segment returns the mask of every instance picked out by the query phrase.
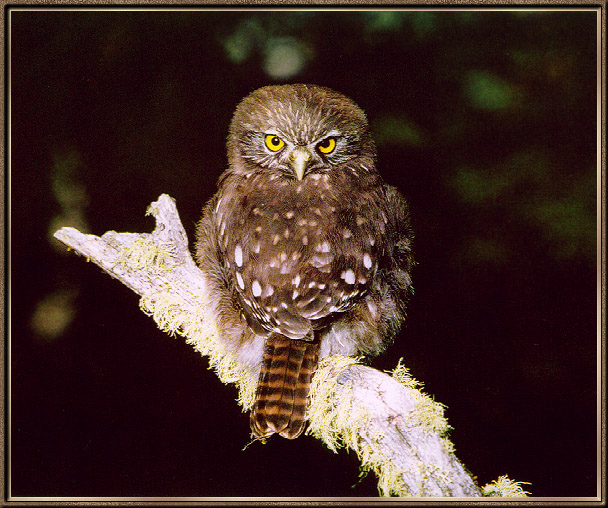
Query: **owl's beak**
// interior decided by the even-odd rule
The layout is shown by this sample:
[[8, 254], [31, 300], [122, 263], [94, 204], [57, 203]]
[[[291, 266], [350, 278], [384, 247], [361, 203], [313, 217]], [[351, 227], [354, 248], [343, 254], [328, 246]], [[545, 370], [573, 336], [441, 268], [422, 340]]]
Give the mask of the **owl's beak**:
[[290, 164], [298, 180], [300, 181], [302, 180], [307, 166], [312, 157], [311, 156], [310, 152], [300, 147], [296, 147], [292, 152], [291, 157]]

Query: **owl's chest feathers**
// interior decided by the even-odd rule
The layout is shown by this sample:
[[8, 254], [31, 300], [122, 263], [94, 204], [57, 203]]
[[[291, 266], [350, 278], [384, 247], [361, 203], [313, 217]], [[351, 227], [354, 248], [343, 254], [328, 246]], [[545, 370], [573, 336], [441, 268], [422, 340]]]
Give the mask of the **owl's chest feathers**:
[[249, 193], [223, 191], [215, 215], [220, 245], [228, 277], [233, 278], [244, 311], [268, 331], [275, 331], [293, 338], [301, 338], [309, 334], [312, 327], [334, 313], [344, 311], [366, 292], [377, 271], [383, 245], [385, 223], [378, 205], [379, 196], [371, 193], [365, 199], [351, 200], [352, 189], [346, 186], [331, 185], [325, 177], [312, 174], [305, 177], [301, 182], [293, 181], [286, 184], [279, 178], [263, 181], [264, 185], [249, 181]]
[[[250, 192], [225, 192], [217, 210], [216, 219], [219, 227], [221, 247], [229, 263], [233, 257], [238, 266], [242, 253], [247, 258], [254, 258], [258, 263], [266, 262], [270, 268], [282, 268], [283, 274], [307, 262], [317, 269], [326, 271], [331, 260], [338, 259], [347, 268], [349, 256], [376, 255], [383, 244], [385, 218], [380, 211], [382, 197], [373, 191], [363, 199], [352, 200], [353, 189], [349, 182], [331, 182], [326, 175], [312, 174], [300, 182], [271, 177], [258, 182], [252, 181], [248, 186]], [[237, 255], [232, 256], [232, 248], [237, 250]], [[242, 181], [235, 186], [244, 185]]]

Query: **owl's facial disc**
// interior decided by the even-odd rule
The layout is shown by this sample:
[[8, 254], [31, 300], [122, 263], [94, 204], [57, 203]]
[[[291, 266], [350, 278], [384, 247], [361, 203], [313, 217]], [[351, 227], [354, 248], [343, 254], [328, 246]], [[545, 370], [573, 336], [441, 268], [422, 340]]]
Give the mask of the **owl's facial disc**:
[[312, 156], [310, 152], [304, 148], [299, 147], [295, 147], [291, 154], [289, 163], [293, 170], [298, 180], [301, 181], [303, 178], [306, 169], [308, 165], [312, 158]]

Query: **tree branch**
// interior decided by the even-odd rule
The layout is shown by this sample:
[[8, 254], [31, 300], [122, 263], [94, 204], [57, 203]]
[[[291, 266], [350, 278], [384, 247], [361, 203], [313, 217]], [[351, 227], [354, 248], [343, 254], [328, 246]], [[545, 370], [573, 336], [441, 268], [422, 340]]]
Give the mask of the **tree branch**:
[[[449, 428], [443, 416], [443, 407], [418, 389], [419, 383], [412, 379], [402, 366], [398, 366], [392, 376], [362, 365], [347, 357], [333, 357], [323, 361], [314, 377], [311, 392], [310, 425], [307, 432], [322, 440], [334, 451], [343, 446], [354, 449], [362, 461], [362, 470], [373, 470], [379, 476], [379, 490], [382, 495], [461, 497], [482, 496], [481, 492], [454, 454], [446, 435]], [[252, 405], [255, 379], [235, 362], [229, 351], [222, 350], [212, 317], [205, 312], [206, 285], [202, 273], [193, 260], [188, 248], [188, 241], [173, 199], [162, 194], [147, 210], [156, 217], [156, 227], [151, 234], [117, 233], [111, 230], [100, 237], [83, 234], [73, 228], [64, 227], [55, 233], [55, 238], [96, 264], [142, 297], [141, 308], [152, 316], [164, 331], [181, 334], [203, 354], [207, 354], [222, 381], [236, 384], [240, 391], [239, 402], [246, 410]]]

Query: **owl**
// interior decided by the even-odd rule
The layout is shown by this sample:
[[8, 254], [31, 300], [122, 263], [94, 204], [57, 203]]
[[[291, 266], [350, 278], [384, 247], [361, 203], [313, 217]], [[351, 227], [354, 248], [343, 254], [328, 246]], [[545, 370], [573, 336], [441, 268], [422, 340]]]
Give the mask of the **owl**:
[[407, 203], [397, 189], [385, 183], [376, 169], [376, 150], [364, 112], [349, 98], [328, 88], [306, 84], [266, 86], [252, 92], [239, 103], [231, 121], [227, 143], [228, 168], [219, 178], [217, 193], [206, 203], [196, 233], [195, 258], [208, 282], [211, 310], [218, 324], [220, 340], [258, 380], [254, 405], [249, 418], [253, 436], [261, 440], [276, 433], [290, 440], [299, 436], [305, 427], [310, 382], [320, 360], [330, 355], [374, 355], [380, 353], [400, 329], [412, 287], [412, 234]]

